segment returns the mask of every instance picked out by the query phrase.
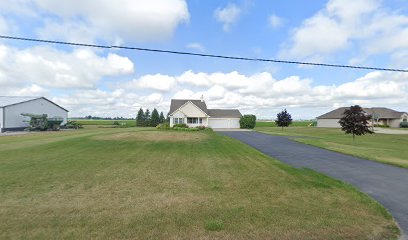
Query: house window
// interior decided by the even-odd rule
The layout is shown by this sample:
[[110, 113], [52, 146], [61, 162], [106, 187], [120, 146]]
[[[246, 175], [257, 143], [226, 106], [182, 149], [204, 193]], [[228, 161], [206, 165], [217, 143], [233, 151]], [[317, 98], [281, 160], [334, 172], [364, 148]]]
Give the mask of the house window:
[[199, 124], [202, 124], [203, 121], [202, 120], [204, 119], [200, 118], [199, 119]]
[[407, 122], [408, 120], [407, 116], [406, 118], [405, 116], [403, 119], [403, 122]]
[[198, 122], [198, 118], [187, 118], [187, 123], [190, 124], [197, 124]]
[[183, 124], [184, 122], [184, 118], [173, 118], [173, 124]]

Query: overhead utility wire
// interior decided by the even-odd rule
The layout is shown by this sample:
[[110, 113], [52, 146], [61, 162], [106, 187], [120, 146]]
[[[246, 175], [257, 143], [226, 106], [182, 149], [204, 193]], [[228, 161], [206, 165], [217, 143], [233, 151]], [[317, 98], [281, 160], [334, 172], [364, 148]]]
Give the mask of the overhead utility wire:
[[110, 45], [104, 45], [90, 44], [70, 42], [39, 39], [18, 37], [2, 35], [0, 35], [0, 38], [5, 39], [46, 43], [66, 45], [88, 47], [108, 49], [119, 49], [132, 50], [152, 52], [163, 53], [175, 54], [180, 55], [186, 55], [204, 57], [216, 58], [236, 60], [252, 61], [267, 62], [302, 65], [319, 66], [324, 67], [343, 68], [384, 71], [408, 73], [408, 69], [394, 69], [390, 68], [370, 67], [365, 66], [345, 65], [336, 64], [318, 63], [310, 62], [292, 61], [272, 59], [253, 58], [218, 55], [189, 52], [174, 51], [168, 50], [155, 49], [135, 47], [124, 46]]

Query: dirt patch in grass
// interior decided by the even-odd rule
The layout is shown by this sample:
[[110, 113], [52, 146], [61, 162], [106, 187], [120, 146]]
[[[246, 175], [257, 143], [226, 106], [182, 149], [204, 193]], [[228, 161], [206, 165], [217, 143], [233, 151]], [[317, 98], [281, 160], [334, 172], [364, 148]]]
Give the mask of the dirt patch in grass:
[[190, 132], [156, 131], [141, 131], [139, 132], [128, 132], [118, 133], [107, 135], [102, 135], [93, 137], [93, 139], [98, 140], [111, 140], [120, 141], [122, 140], [127, 141], [131, 140], [140, 141], [152, 141], [157, 142], [161, 141], [168, 142], [178, 142], [183, 141], [181, 142], [194, 141], [201, 141], [207, 139], [208, 135], [204, 133], [198, 132]]

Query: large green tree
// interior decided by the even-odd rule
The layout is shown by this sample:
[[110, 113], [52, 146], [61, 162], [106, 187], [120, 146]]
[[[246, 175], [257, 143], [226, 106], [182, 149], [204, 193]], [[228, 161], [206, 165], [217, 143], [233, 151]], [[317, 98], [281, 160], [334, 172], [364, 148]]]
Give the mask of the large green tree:
[[278, 125], [276, 126], [282, 127], [282, 131], [284, 127], [288, 127], [292, 122], [292, 120], [291, 116], [287, 111], [285, 108], [284, 110], [277, 114], [277, 120], [276, 118], [275, 123]]
[[145, 127], [149, 127], [150, 125], [151, 116], [150, 113], [149, 109], [146, 109], [145, 114], [145, 120], [144, 125]]
[[160, 123], [164, 123], [166, 119], [165, 118], [163, 112], [161, 112], [159, 117], [160, 121]]
[[136, 120], [136, 125], [137, 127], [141, 127], [145, 126], [145, 116], [144, 112], [142, 108], [140, 108], [137, 115]]
[[364, 135], [367, 133], [371, 134], [374, 132], [370, 130], [369, 123], [370, 118], [371, 120], [371, 115], [367, 114], [359, 105], [354, 105], [344, 111], [343, 116], [339, 121], [340, 126], [341, 124], [341, 129], [347, 134], [352, 134], [353, 136], [353, 143], [355, 140], [355, 135], [359, 136]]
[[160, 122], [160, 117], [158, 112], [156, 108], [154, 108], [154, 110], [152, 112], [150, 122], [150, 126], [152, 127], [156, 127]]

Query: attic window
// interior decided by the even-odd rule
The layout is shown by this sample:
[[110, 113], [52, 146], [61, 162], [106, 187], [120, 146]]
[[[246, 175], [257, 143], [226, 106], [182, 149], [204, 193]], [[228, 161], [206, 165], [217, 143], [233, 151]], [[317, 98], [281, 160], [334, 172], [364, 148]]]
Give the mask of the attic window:
[[407, 122], [408, 120], [407, 116], [406, 118], [405, 116], [403, 119], [403, 122]]

